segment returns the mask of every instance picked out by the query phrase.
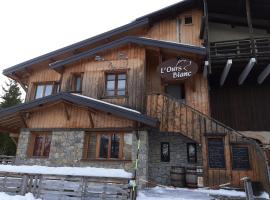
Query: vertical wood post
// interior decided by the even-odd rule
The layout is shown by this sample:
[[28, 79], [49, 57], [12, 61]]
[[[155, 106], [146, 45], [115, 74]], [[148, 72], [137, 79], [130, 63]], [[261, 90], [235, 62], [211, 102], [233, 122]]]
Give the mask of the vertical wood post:
[[22, 179], [22, 183], [20, 193], [20, 195], [25, 195], [27, 191], [28, 179], [28, 175], [23, 175]]
[[254, 56], [255, 52], [255, 48], [254, 39], [253, 29], [251, 16], [250, 5], [250, 0], [246, 0], [246, 9], [247, 21], [249, 29], [249, 31], [251, 42], [252, 53]]
[[254, 197], [252, 188], [251, 179], [249, 177], [245, 177], [240, 180], [244, 181], [244, 187], [246, 195], [246, 199], [249, 200], [254, 200]]

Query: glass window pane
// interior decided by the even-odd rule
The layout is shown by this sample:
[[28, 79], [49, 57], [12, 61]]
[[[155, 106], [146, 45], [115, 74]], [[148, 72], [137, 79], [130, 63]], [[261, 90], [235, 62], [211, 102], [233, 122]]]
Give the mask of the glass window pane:
[[107, 81], [107, 90], [114, 90], [115, 88], [115, 81]]
[[126, 85], [126, 81], [124, 80], [118, 80], [118, 90], [125, 90]]
[[37, 85], [36, 91], [35, 98], [36, 99], [43, 97], [43, 91], [44, 85]]
[[125, 90], [118, 90], [117, 93], [117, 95], [122, 96], [126, 95], [125, 94]]
[[110, 80], [115, 80], [115, 75], [113, 74], [108, 74], [107, 77], [108, 82]]
[[36, 136], [35, 139], [33, 154], [33, 156], [41, 156], [42, 154], [41, 150], [42, 152], [43, 137], [41, 136]]
[[99, 157], [102, 158], [108, 158], [108, 150], [109, 140], [109, 136], [107, 135], [101, 135], [100, 140], [100, 148]]
[[51, 135], [47, 135], [45, 138], [44, 150], [43, 155], [44, 156], [48, 157], [50, 152], [51, 139]]
[[110, 157], [113, 158], [119, 158], [119, 154], [120, 140], [120, 136], [116, 134], [113, 134], [111, 140], [111, 153]]
[[107, 90], [106, 92], [106, 96], [114, 96], [115, 92], [114, 90]]
[[53, 86], [54, 85], [45, 85], [45, 96], [51, 95], [52, 94]]
[[125, 80], [126, 78], [126, 74], [119, 74], [118, 77], [119, 80]]
[[75, 91], [81, 91], [81, 76], [76, 76], [75, 78], [75, 82], [76, 86]]

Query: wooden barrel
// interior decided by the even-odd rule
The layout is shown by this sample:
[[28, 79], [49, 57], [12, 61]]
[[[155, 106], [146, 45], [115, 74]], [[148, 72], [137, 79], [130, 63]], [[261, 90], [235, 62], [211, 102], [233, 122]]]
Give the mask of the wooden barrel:
[[170, 175], [171, 179], [171, 185], [175, 187], [185, 187], [185, 168], [183, 167], [171, 167]]
[[197, 166], [197, 187], [198, 187], [201, 188], [199, 187], [204, 187], [204, 177], [203, 170], [203, 166]]
[[197, 186], [197, 176], [198, 178], [197, 172], [197, 168], [195, 167], [187, 167], [186, 170], [186, 183], [187, 187], [194, 188], [198, 187]]

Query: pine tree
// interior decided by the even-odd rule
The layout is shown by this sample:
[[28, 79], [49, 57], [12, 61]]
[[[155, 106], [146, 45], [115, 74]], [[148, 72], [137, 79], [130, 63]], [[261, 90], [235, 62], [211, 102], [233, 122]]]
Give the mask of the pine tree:
[[[17, 82], [13, 81], [14, 80], [9, 79], [9, 81], [5, 83], [5, 87], [2, 86], [2, 89], [4, 93], [0, 98], [2, 99], [2, 103], [1, 101], [0, 106], [1, 109], [6, 108], [22, 103], [21, 96], [21, 92]], [[16, 153], [16, 146], [12, 139], [10, 138], [8, 133], [0, 133], [0, 155], [15, 155]]]

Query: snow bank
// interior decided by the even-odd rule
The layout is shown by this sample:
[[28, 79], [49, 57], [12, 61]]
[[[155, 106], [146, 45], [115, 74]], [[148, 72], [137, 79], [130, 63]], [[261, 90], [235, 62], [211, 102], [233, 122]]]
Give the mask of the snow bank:
[[85, 176], [100, 177], [121, 178], [132, 178], [132, 173], [126, 172], [125, 170], [121, 169], [98, 168], [90, 167], [55, 167], [39, 166], [35, 165], [31, 166], [22, 165], [18, 166], [10, 165], [0, 165], [0, 172], [7, 172], [22, 173], [41, 174], [60, 175], [64, 175]]
[[17, 196], [12, 196], [2, 192], [0, 192], [0, 200], [38, 200], [36, 199], [35, 199], [31, 193], [27, 193], [25, 196], [15, 195]]
[[[162, 187], [154, 187], [156, 188], [147, 189], [139, 191], [138, 198], [138, 200], [178, 200], [210, 200], [214, 198], [210, 195], [215, 195], [229, 197], [241, 197], [245, 198], [246, 197], [245, 192], [238, 191], [232, 190], [227, 190], [221, 189], [217, 190], [205, 189], [192, 189], [182, 188]], [[269, 197], [267, 193], [263, 193], [260, 197], [260, 198], [269, 199]]]

